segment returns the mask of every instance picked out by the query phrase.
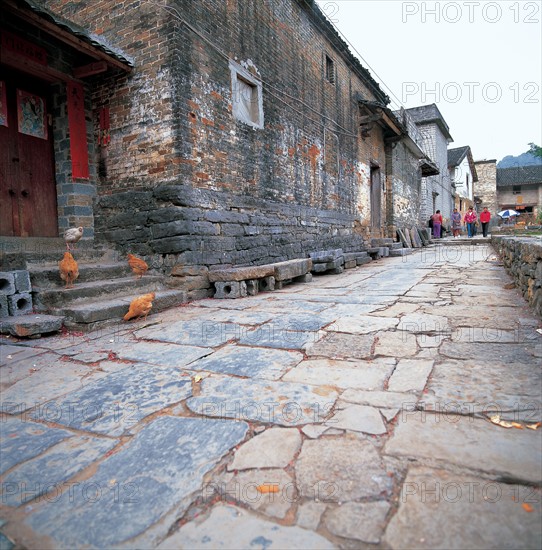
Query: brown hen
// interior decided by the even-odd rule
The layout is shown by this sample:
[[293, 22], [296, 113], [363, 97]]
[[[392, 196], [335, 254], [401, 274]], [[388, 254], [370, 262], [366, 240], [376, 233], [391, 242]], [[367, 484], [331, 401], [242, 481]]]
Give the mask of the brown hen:
[[59, 262], [60, 276], [66, 283], [65, 289], [73, 287], [73, 282], [79, 277], [78, 265], [70, 252], [64, 252], [64, 258]]
[[143, 295], [136, 298], [131, 302], [129, 309], [127, 313], [123, 319], [127, 321], [133, 318], [138, 318], [144, 316], [145, 321], [152, 308], [152, 302], [155, 297], [155, 293], [154, 292], [147, 294]]
[[147, 272], [148, 268], [147, 263], [143, 260], [131, 254], [127, 254], [129, 265], [135, 275], [139, 275], [140, 279]]

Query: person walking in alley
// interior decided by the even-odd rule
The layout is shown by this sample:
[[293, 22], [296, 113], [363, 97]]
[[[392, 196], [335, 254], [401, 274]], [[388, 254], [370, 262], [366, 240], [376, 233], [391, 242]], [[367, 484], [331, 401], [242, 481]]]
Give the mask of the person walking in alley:
[[468, 210], [464, 217], [464, 222], [465, 222], [467, 226], [468, 238], [472, 238], [474, 234], [474, 227], [477, 220], [477, 216], [476, 212], [474, 212], [472, 205]]
[[433, 225], [433, 237], [436, 238], [440, 238], [441, 236], [441, 228], [443, 219], [439, 209], [437, 210], [435, 214], [434, 213], [432, 217]]
[[453, 237], [455, 237], [453, 238], [459, 237], [461, 228], [461, 214], [456, 207], [455, 207], [451, 216]]
[[487, 207], [485, 207], [480, 215], [480, 221], [482, 226], [483, 236], [484, 238], [487, 237], [489, 224], [491, 217], [491, 215]]

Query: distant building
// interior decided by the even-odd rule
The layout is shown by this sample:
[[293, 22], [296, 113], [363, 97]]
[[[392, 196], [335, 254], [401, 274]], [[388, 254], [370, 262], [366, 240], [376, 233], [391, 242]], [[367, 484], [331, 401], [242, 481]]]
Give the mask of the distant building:
[[497, 202], [498, 202], [499, 211], [506, 209], [514, 209], [521, 213], [530, 214], [535, 219], [542, 210], [542, 165], [533, 165], [531, 166], [519, 166], [507, 168], [497, 168], [496, 173]]
[[471, 206], [475, 207], [474, 194], [475, 183], [478, 181], [478, 177], [470, 146], [465, 146], [448, 150], [448, 170], [452, 188], [455, 188], [454, 205], [460, 212], [464, 212]]
[[474, 162], [478, 178], [474, 194], [474, 198], [479, 210], [487, 207], [492, 215], [492, 221], [498, 222], [499, 218], [495, 214], [500, 211], [497, 199], [497, 162], [495, 158], [488, 160], [480, 160]]
[[423, 219], [428, 219], [431, 214], [437, 210], [441, 211], [443, 217], [449, 219], [453, 208], [454, 200], [451, 183], [448, 171], [448, 144], [453, 141], [449, 128], [444, 118], [435, 104], [431, 104], [405, 110], [413, 119], [422, 137], [422, 146], [425, 153], [437, 166], [439, 170], [439, 174], [421, 178], [421, 211]]

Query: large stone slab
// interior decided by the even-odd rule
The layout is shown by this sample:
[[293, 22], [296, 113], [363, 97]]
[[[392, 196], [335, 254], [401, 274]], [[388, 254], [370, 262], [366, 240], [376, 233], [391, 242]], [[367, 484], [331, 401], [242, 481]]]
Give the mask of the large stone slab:
[[309, 257], [305, 259], [296, 259], [272, 264], [274, 268], [274, 276], [276, 281], [283, 281], [302, 276], [310, 272], [312, 268], [312, 261]]
[[228, 470], [241, 470], [257, 468], [285, 468], [294, 457], [301, 445], [301, 436], [298, 429], [294, 428], [286, 428], [272, 427], [254, 437], [237, 449], [234, 456], [234, 461], [228, 466]]
[[506, 429], [486, 421], [467, 416], [460, 416], [445, 414], [431, 414], [423, 412], [403, 412], [392, 436], [385, 446], [385, 453], [389, 455], [425, 459], [438, 460], [494, 475], [521, 480], [531, 483], [542, 483], [542, 465], [539, 451], [542, 444], [542, 430]]
[[[80, 489], [71, 494], [67, 491], [55, 502], [49, 502], [35, 510], [24, 522], [38, 535], [51, 538], [56, 548], [110, 548], [142, 533], [174, 507], [202, 487], [203, 477], [229, 450], [244, 439], [248, 426], [242, 422], [229, 422], [189, 418], [161, 417], [148, 425], [118, 452], [105, 459], [97, 468], [96, 473], [83, 483]], [[88, 494], [94, 497], [98, 489], [102, 498], [88, 498]]]
[[410, 357], [416, 354], [418, 350], [417, 342], [415, 334], [404, 331], [383, 331], [376, 334], [374, 347], [374, 355], [376, 356], [405, 357]]
[[418, 333], [442, 333], [450, 330], [450, 328], [447, 317], [439, 315], [413, 313], [404, 315], [396, 330]]
[[348, 430], [375, 435], [380, 435], [386, 433], [386, 428], [378, 409], [368, 406], [347, 403], [339, 401], [335, 407], [335, 411], [332, 417], [326, 421], [325, 425], [338, 429]]
[[[403, 484], [398, 510], [391, 520], [385, 532], [383, 543], [396, 550], [427, 548], [441, 549], [490, 548], [532, 550], [540, 548], [540, 541], [542, 537], [542, 523], [540, 519], [540, 499], [535, 496], [532, 488], [505, 484], [479, 477], [455, 474], [447, 471], [425, 468], [411, 468]], [[530, 506], [534, 511], [528, 514], [522, 504]]]
[[384, 501], [375, 501], [377, 502], [357, 503], [346, 503], [340, 507], [334, 509], [327, 513], [325, 517], [325, 524], [330, 532], [340, 537], [358, 540], [368, 543], [376, 544], [379, 543], [384, 530], [386, 517], [390, 509], [390, 505]]
[[[26, 362], [26, 368], [28, 375], [23, 377], [8, 388], [3, 390], [0, 397], [0, 409], [6, 412], [17, 413], [47, 402], [92, 383], [108, 375], [107, 373], [78, 364], [61, 361], [59, 356], [54, 354], [47, 354], [43, 356], [36, 358], [36, 362], [30, 361]], [[54, 421], [54, 417], [50, 419], [47, 413], [40, 420]]]
[[228, 269], [210, 270], [208, 273], [209, 282], [213, 282], [244, 281], [250, 279], [258, 279], [275, 275], [274, 274], [274, 266], [271, 264], [267, 265], [255, 266], [240, 267]]
[[218, 322], [205, 319], [199, 320], [195, 319], [193, 320], [181, 321], [170, 323], [166, 325], [157, 325], [141, 329], [135, 332], [135, 336], [139, 338], [179, 344], [206, 347], [215, 347], [223, 344], [232, 339], [239, 339], [244, 329], [240, 324], [224, 322]]
[[365, 391], [354, 389], [348, 389], [341, 394], [341, 400], [349, 402], [381, 408], [390, 409], [394, 408], [399, 409], [413, 410], [417, 399], [412, 394], [387, 391]]
[[393, 392], [422, 391], [426, 384], [434, 363], [432, 360], [422, 359], [400, 359], [388, 383], [388, 389]]
[[326, 330], [353, 334], [367, 334], [372, 332], [376, 332], [380, 330], [386, 330], [395, 328], [399, 322], [399, 318], [375, 317], [364, 315], [359, 315], [355, 316], [350, 316], [340, 317], [329, 326]]
[[324, 502], [346, 502], [366, 498], [390, 495], [392, 490], [392, 479], [388, 476], [381, 459], [374, 445], [369, 440], [362, 440], [355, 437], [340, 439], [321, 439], [305, 441], [295, 466], [297, 484], [300, 495], [310, 499], [317, 499]]
[[448, 414], [458, 413], [467, 414], [482, 412], [488, 415], [498, 414], [516, 422], [524, 421], [532, 423], [542, 420], [542, 396], [540, 390], [542, 383], [542, 373], [534, 361], [530, 364], [514, 364], [513, 373], [499, 362], [490, 361], [480, 362], [470, 362], [449, 360], [439, 362], [433, 369], [432, 375], [427, 387], [427, 392], [423, 397], [423, 405], [427, 410], [444, 411]]
[[27, 337], [58, 332], [61, 328], [63, 323], [64, 317], [58, 316], [40, 314], [38, 315], [20, 315], [7, 318], [0, 320], [0, 333], [5, 334], [10, 334], [17, 337]]
[[329, 413], [337, 397], [337, 392], [330, 388], [309, 386], [295, 383], [259, 381], [254, 379], [224, 378], [212, 377], [201, 381], [201, 396], [189, 398], [186, 405], [197, 414], [212, 417], [229, 418], [288, 426], [301, 425], [313, 422], [321, 422]]
[[191, 395], [191, 380], [189, 376], [181, 377], [182, 372], [177, 369], [147, 366], [140, 368], [134, 366], [109, 374], [105, 377], [63, 397], [40, 407], [31, 414], [32, 418], [51, 421], [73, 428], [115, 436], [128, 432], [143, 418], [174, 403], [184, 400]]
[[[50, 448], [44, 453], [18, 466], [2, 479], [2, 504], [16, 507], [33, 499], [44, 500], [55, 500], [66, 486], [63, 484], [74, 475], [96, 460], [102, 457], [117, 444], [117, 440], [75, 435], [62, 441]], [[44, 493], [49, 493], [45, 498]]]
[[151, 341], [117, 345], [113, 344], [110, 349], [121, 359], [127, 359], [138, 362], [148, 363], [158, 366], [179, 367], [183, 367], [195, 361], [212, 353], [213, 349], [209, 348]]
[[21, 419], [20, 417], [5, 417], [0, 420], [0, 440], [1, 448], [0, 475], [17, 465], [37, 456], [58, 443], [72, 436], [72, 434], [66, 430], [55, 428], [51, 428], [45, 425]]
[[301, 330], [286, 330], [270, 323], [251, 330], [244, 330], [239, 340], [239, 344], [250, 346], [265, 347], [290, 350], [303, 350], [311, 343], [318, 339], [318, 332], [313, 332]]
[[311, 360], [305, 360], [292, 369], [282, 378], [286, 381], [297, 382], [305, 384], [335, 386], [341, 388], [358, 388], [368, 390], [383, 389], [385, 382], [394, 369], [396, 359], [386, 358], [379, 358], [372, 361], [340, 361], [331, 359]]
[[229, 549], [248, 548], [256, 550], [266, 550], [270, 548], [309, 548], [317, 550], [324, 550], [336, 548], [333, 544], [319, 534], [294, 526], [283, 526], [257, 517], [242, 509], [230, 505], [218, 504], [211, 510], [211, 514], [202, 521], [193, 521], [184, 525], [158, 547], [158, 550], [176, 550], [180, 548], [216, 549], [220, 548], [225, 550]]
[[227, 345], [206, 358], [201, 359], [191, 364], [189, 369], [197, 371], [207, 371], [244, 377], [277, 380], [289, 369], [301, 362], [303, 358], [302, 353], [276, 349], [254, 348], [232, 345]]
[[461, 359], [471, 363], [487, 362], [487, 358], [491, 356], [491, 362], [500, 364], [501, 368], [514, 364], [533, 365], [537, 363], [534, 344], [516, 343], [503, 343], [505, 344], [490, 342], [473, 344], [465, 341], [455, 342], [448, 341], [443, 343], [440, 349], [440, 354], [452, 359]]
[[343, 333], [337, 333], [331, 332], [318, 341], [307, 347], [306, 352], [309, 357], [323, 357], [333, 359], [360, 359], [371, 358], [373, 351], [374, 335], [354, 335]]
[[343, 249], [334, 249], [330, 250], [317, 251], [309, 253], [309, 255], [313, 262], [313, 264], [320, 263], [327, 263], [335, 261], [343, 256]]

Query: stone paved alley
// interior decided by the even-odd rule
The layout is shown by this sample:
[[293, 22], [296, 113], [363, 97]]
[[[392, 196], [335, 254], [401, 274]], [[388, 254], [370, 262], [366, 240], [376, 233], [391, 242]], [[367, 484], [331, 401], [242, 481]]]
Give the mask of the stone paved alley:
[[193, 548], [541, 548], [541, 429], [533, 429], [541, 419], [540, 322], [529, 309], [487, 243], [476, 246], [435, 246], [406, 257], [386, 258], [341, 274], [316, 277], [312, 283], [289, 285], [281, 290], [236, 300], [204, 300], [89, 334], [72, 334], [25, 341], [4, 337], [1, 352], [2, 453], [1, 548], [157, 548], [164, 549]]

